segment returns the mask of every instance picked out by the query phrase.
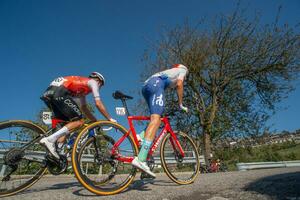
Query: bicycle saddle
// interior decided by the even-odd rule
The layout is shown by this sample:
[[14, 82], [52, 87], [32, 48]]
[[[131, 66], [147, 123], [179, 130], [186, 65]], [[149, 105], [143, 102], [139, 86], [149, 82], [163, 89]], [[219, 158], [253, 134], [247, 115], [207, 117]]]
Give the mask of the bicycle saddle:
[[115, 91], [112, 95], [114, 99], [120, 99], [124, 100], [129, 99], [133, 99], [133, 97], [123, 94], [122, 92], [117, 90], [118, 91]]

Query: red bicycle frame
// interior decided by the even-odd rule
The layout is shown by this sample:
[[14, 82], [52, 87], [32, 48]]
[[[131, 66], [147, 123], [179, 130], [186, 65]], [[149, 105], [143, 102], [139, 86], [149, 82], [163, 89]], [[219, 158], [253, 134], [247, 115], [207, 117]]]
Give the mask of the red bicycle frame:
[[[176, 135], [172, 129], [168, 119], [168, 117], [162, 117], [161, 120], [164, 124], [164, 128], [161, 131], [159, 135], [155, 138], [153, 143], [148, 154], [148, 157], [152, 155], [158, 146], [163, 137], [166, 133], [170, 133], [171, 137], [170, 136], [170, 141], [172, 146], [175, 151], [178, 150], [181, 156], [184, 157], [184, 152], [178, 140]], [[127, 119], [130, 127], [127, 133], [122, 136], [114, 145], [112, 149], [112, 154], [115, 155], [120, 144], [128, 137], [130, 133], [132, 134], [134, 141], [135, 144], [139, 147], [140, 147], [140, 145], [137, 138], [137, 134], [134, 127], [133, 123], [134, 119], [136, 121], [145, 121], [150, 120], [150, 117], [144, 116], [128, 116]], [[125, 157], [119, 154], [118, 153], [116, 159], [122, 162], [131, 163], [133, 159], [133, 157]]]
[[65, 121], [57, 118], [53, 118], [51, 119], [52, 123], [52, 127], [53, 129], [57, 127], [57, 123], [58, 124], [62, 122], [66, 122]]

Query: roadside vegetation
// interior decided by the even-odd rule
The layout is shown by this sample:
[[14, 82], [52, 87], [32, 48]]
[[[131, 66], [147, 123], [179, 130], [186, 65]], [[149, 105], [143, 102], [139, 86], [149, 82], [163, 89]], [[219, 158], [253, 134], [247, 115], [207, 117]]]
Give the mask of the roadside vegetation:
[[236, 170], [236, 163], [247, 162], [258, 162], [279, 161], [283, 161], [300, 160], [300, 144], [293, 142], [286, 142], [279, 144], [263, 145], [254, 147], [248, 146], [250, 147], [240, 147], [228, 148], [216, 149], [215, 154], [217, 158], [221, 158], [225, 163], [228, 167], [229, 170]]

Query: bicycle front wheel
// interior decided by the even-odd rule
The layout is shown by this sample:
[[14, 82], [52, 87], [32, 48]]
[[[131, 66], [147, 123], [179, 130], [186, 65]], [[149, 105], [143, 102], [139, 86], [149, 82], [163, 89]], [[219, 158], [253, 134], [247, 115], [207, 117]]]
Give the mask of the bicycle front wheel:
[[178, 184], [183, 185], [193, 183], [196, 178], [198, 174], [200, 165], [198, 152], [196, 146], [191, 138], [186, 134], [182, 132], [178, 132], [176, 135], [180, 145], [184, 152], [184, 156], [181, 156], [178, 148], [170, 134], [166, 135], [161, 144], [160, 153], [161, 160], [162, 166], [168, 177], [173, 181]]
[[74, 144], [72, 155], [72, 163], [74, 172], [76, 177], [83, 186], [90, 191], [98, 195], [110, 195], [118, 193], [127, 188], [129, 184], [133, 181], [136, 173], [136, 169], [131, 164], [128, 159], [136, 156], [138, 151], [137, 147], [128, 131], [120, 125], [118, 124], [107, 121], [98, 121], [88, 126], [80, 132]]
[[43, 129], [29, 121], [13, 120], [15, 121], [10, 121], [0, 122], [0, 197], [8, 196], [13, 195], [24, 190], [32, 185], [43, 176], [46, 171], [46, 166], [44, 162], [45, 148], [38, 143], [41, 137], [45, 132]]

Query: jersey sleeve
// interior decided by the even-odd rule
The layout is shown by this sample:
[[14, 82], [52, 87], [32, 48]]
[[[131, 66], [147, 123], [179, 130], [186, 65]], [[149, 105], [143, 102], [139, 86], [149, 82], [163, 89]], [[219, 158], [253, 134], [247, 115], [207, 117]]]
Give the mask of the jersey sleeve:
[[92, 90], [92, 94], [93, 94], [95, 100], [100, 100], [100, 98], [99, 89], [100, 89], [98, 84], [96, 80], [91, 79], [91, 80], [88, 81], [88, 85], [91, 90]]

